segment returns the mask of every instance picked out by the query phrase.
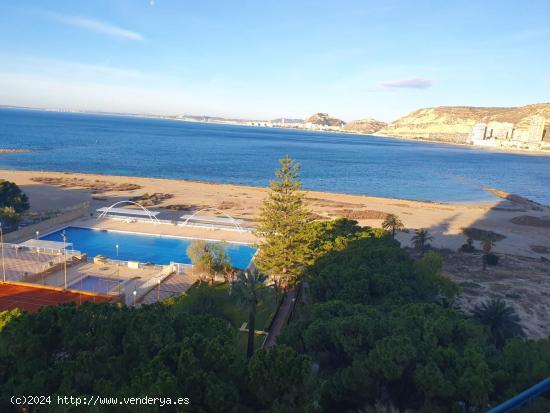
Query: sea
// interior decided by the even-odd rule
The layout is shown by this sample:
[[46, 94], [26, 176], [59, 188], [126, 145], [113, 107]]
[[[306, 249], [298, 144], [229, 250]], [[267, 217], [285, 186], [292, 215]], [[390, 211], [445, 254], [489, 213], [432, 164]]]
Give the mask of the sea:
[[465, 146], [457, 146], [361, 135], [193, 122], [129, 116], [54, 112], [34, 110], [3, 108], [0, 112], [0, 148], [28, 149], [32, 152], [0, 154], [0, 169], [74, 172], [178, 179], [265, 187], [273, 177], [280, 158], [288, 156], [301, 163], [301, 177], [304, 189], [438, 202], [473, 202], [495, 200], [485, 189], [489, 187], [520, 195], [550, 206], [550, 156], [499, 152]]

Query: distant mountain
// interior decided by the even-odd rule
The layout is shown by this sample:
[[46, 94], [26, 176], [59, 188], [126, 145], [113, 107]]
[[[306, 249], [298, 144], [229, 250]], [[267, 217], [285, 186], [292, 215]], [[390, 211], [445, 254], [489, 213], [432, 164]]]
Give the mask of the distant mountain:
[[332, 127], [343, 127], [345, 124], [345, 122], [339, 119], [330, 117], [327, 113], [317, 113], [307, 118], [306, 122], [314, 125]]
[[382, 129], [387, 126], [387, 123], [370, 118], [366, 119], [356, 120], [350, 122], [345, 125], [344, 130], [368, 134], [374, 133]]
[[391, 123], [376, 133], [378, 134], [388, 136], [418, 139], [424, 139], [455, 143], [468, 143], [469, 135], [475, 124], [482, 123], [497, 122], [501, 124], [507, 123], [513, 125], [514, 130], [526, 130], [530, 128], [534, 117], [539, 116], [545, 117], [547, 123], [550, 119], [550, 103], [542, 103], [518, 107], [481, 107], [447, 106], [419, 109]]

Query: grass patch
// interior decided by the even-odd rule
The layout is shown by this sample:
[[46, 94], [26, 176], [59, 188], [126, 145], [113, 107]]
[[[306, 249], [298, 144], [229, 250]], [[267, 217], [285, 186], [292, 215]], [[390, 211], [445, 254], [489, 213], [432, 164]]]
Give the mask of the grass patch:
[[[248, 337], [247, 332], [243, 332], [239, 331], [238, 333], [237, 340], [237, 345], [240, 350], [241, 354], [245, 354], [247, 349], [247, 341]], [[256, 335], [255, 338], [254, 343], [255, 341], [254, 348], [256, 349], [260, 349], [266, 337], [265, 335]]]
[[[225, 282], [212, 285], [205, 284], [197, 284], [190, 288], [186, 293], [176, 300], [175, 304], [180, 310], [195, 314], [207, 314], [227, 320], [234, 327], [238, 329], [244, 323], [248, 322], [248, 308], [235, 300], [230, 295], [230, 284]], [[256, 330], [265, 330], [269, 327], [278, 305], [278, 301], [274, 290], [269, 290], [271, 291], [269, 299], [260, 302], [257, 307], [256, 312]]]

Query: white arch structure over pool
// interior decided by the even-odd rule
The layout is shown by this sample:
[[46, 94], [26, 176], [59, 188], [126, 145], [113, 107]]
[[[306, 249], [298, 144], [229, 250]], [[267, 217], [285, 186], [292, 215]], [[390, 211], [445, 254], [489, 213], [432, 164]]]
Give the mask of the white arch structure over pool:
[[[118, 213], [127, 213], [131, 215], [137, 215], [148, 216], [152, 223], [161, 223], [156, 216], [159, 212], [153, 212], [146, 208], [142, 205], [136, 202], [128, 200], [122, 200], [124, 201], [119, 201], [106, 208], [101, 208], [96, 211], [100, 212], [98, 219], [105, 217], [109, 212]], [[141, 208], [144, 213], [137, 213], [129, 209], [117, 209], [116, 207], [122, 204], [130, 204], [135, 205]]]
[[220, 223], [219, 217], [211, 217], [199, 216], [200, 212], [211, 211], [215, 211], [222, 214], [227, 218], [222, 222], [234, 225], [237, 230], [241, 231], [245, 231], [240, 224], [242, 221], [236, 219], [230, 215], [223, 211], [217, 208], [211, 207], [208, 208], [203, 208], [195, 212], [191, 215], [185, 215], [179, 218], [184, 219], [183, 225], [188, 225], [190, 220], [194, 220], [213, 223]]

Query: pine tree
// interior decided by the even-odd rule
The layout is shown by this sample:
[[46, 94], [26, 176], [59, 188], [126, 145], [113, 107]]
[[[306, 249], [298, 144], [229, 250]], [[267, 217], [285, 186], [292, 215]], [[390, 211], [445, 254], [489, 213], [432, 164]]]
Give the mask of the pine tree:
[[299, 241], [299, 235], [304, 229], [308, 221], [309, 214], [303, 203], [304, 194], [300, 191], [302, 186], [299, 176], [300, 165], [287, 157], [279, 160], [281, 167], [276, 170], [276, 179], [270, 182], [270, 190], [268, 196], [264, 199], [256, 230], [256, 234], [260, 240], [259, 251], [254, 262], [261, 271], [271, 276], [284, 287], [296, 281], [303, 266], [303, 258], [302, 245]]

